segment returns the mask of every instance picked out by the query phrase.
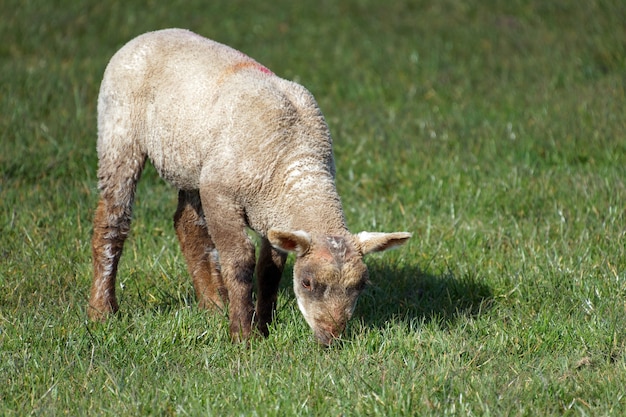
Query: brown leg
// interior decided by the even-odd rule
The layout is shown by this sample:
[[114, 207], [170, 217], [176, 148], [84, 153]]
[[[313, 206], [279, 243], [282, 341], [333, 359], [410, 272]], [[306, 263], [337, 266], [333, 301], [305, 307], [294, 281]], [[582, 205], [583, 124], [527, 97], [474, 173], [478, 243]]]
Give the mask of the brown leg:
[[235, 342], [244, 340], [250, 337], [254, 312], [252, 297], [252, 280], [255, 263], [255, 247], [246, 233], [246, 223], [243, 209], [226, 193], [213, 192], [216, 188], [204, 186], [200, 191], [204, 213], [211, 213], [206, 219], [208, 232], [212, 239], [219, 254], [220, 271], [228, 292], [228, 307], [231, 337]]
[[192, 277], [197, 299], [200, 307], [210, 309], [214, 308], [223, 309], [225, 304], [228, 300], [228, 294], [222, 280], [219, 268], [216, 249], [207, 231], [198, 191], [184, 191], [179, 191], [178, 207], [173, 220], [183, 255], [186, 261], [189, 273]]
[[257, 287], [257, 295], [256, 312], [259, 331], [265, 336], [269, 335], [268, 326], [272, 322], [276, 306], [278, 289], [287, 255], [275, 250], [271, 245], [267, 239], [263, 239], [256, 267]]
[[124, 164], [111, 161], [101, 160], [99, 173], [101, 196], [96, 211], [94, 219], [92, 242], [93, 278], [88, 309], [88, 316], [93, 320], [104, 320], [109, 314], [117, 312], [118, 308], [115, 291], [115, 285], [118, 263], [122, 253], [124, 242], [130, 230], [132, 207], [137, 183], [144, 165], [145, 157], [131, 160]]
[[107, 222], [108, 212], [105, 201], [100, 199], [95, 213], [92, 241], [93, 280], [90, 295], [88, 315], [93, 320], [104, 320], [108, 314], [118, 312], [118, 305], [115, 292], [115, 279], [119, 260], [121, 256], [124, 240], [129, 228], [122, 229], [111, 225]]

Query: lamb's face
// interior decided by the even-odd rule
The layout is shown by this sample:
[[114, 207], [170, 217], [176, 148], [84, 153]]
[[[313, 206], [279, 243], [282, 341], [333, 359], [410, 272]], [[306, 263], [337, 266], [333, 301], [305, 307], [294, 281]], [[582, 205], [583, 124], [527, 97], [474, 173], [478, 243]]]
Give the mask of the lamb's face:
[[365, 287], [368, 277], [367, 269], [360, 253], [349, 239], [344, 237], [326, 237], [313, 240], [310, 250], [303, 256], [297, 258], [294, 267], [294, 290], [299, 307], [305, 319], [314, 332], [320, 343], [328, 345], [343, 332], [354, 311], [358, 297]]
[[359, 295], [366, 285], [368, 278], [367, 268], [362, 259], [367, 253], [378, 252], [402, 245], [411, 237], [410, 233], [403, 232], [387, 233], [376, 233], [364, 232], [354, 235], [346, 234], [342, 236], [325, 236], [313, 235], [302, 230], [290, 231], [271, 229], [266, 237], [275, 249], [285, 252], [292, 252], [296, 254], [296, 260], [294, 266], [294, 289], [299, 307], [308, 323], [321, 343], [327, 345], [340, 336], [353, 313]]

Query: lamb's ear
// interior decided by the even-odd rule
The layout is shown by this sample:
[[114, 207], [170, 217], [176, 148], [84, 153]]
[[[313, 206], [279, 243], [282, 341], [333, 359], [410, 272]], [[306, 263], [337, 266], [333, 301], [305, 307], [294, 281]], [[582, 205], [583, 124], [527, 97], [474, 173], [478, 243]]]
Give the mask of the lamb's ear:
[[311, 243], [311, 237], [307, 232], [301, 231], [285, 231], [274, 229], [270, 229], [267, 234], [267, 238], [273, 247], [278, 250], [285, 252], [295, 252], [297, 256], [301, 256], [309, 250]]
[[383, 233], [361, 232], [355, 235], [361, 251], [363, 255], [374, 252], [379, 252], [403, 245], [413, 234], [406, 232]]

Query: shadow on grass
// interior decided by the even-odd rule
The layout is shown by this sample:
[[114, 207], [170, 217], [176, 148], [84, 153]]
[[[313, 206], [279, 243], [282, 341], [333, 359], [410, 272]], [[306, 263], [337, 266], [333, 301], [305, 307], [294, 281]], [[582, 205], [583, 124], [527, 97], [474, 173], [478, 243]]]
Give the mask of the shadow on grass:
[[434, 321], [443, 328], [453, 325], [456, 320], [462, 317], [473, 317], [490, 307], [493, 297], [491, 289], [474, 274], [470, 274], [459, 277], [450, 272], [439, 275], [424, 272], [418, 267], [397, 268], [387, 264], [372, 262], [369, 266], [371, 286], [361, 295], [355, 316], [362, 318], [366, 326], [382, 328], [391, 320], [410, 323], [418, 322], [426, 324]]

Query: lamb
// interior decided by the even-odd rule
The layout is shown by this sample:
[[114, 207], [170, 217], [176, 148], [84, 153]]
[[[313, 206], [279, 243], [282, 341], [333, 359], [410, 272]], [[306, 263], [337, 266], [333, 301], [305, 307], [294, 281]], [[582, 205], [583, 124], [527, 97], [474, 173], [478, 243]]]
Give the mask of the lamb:
[[[98, 185], [100, 196], [94, 219], [92, 249], [94, 274], [87, 315], [93, 320], [101, 320], [118, 311], [115, 287], [116, 273], [125, 240], [130, 230], [132, 206], [138, 181], [148, 157], [162, 178], [178, 189], [178, 205], [173, 221], [200, 307], [227, 309], [232, 341], [243, 341], [255, 334], [266, 336], [276, 308], [278, 286], [288, 253], [295, 253], [293, 286], [299, 308], [321, 344], [328, 345], [342, 334], [369, 276], [362, 256], [405, 244], [411, 233], [349, 233], [335, 185], [335, 170], [330, 132], [313, 96], [302, 86], [280, 78], [253, 59], [229, 47], [182, 29], [167, 29], [141, 35], [125, 45], [111, 59], [105, 71], [98, 99]], [[260, 236], [259, 260], [255, 260], [255, 247], [246, 231], [251, 229]], [[253, 300], [253, 274], [257, 279], [256, 309]]]

